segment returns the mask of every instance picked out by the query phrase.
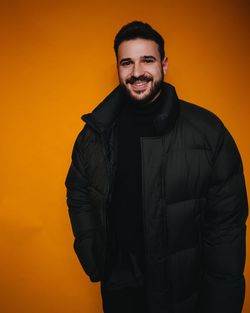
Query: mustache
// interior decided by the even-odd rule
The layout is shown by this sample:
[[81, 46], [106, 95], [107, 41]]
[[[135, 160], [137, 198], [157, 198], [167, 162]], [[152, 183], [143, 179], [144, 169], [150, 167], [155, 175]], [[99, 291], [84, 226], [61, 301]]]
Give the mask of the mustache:
[[129, 78], [125, 81], [127, 85], [128, 83], [132, 84], [138, 81], [144, 82], [148, 82], [152, 80], [152, 78], [144, 75], [140, 75], [142, 76], [134, 77], [136, 76], [131, 76], [131, 78]]

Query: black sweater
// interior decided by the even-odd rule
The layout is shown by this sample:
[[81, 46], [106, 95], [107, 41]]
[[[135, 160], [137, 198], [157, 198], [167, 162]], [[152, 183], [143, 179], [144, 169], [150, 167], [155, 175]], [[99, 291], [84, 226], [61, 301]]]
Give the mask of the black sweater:
[[160, 95], [154, 102], [145, 105], [137, 104], [130, 102], [125, 102], [118, 119], [118, 137], [117, 168], [116, 173], [109, 211], [109, 215], [111, 232], [111, 239], [110, 248], [111, 258], [108, 271], [109, 288], [112, 289], [125, 286], [140, 285], [143, 283], [144, 263], [144, 248], [143, 225], [142, 191], [141, 178], [141, 152], [140, 137], [148, 137], [156, 135], [153, 123], [153, 120], [160, 109], [162, 103]]

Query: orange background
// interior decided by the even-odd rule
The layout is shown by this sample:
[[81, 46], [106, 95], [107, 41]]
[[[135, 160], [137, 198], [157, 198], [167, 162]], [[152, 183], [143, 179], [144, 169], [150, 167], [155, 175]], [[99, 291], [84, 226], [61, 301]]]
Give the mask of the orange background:
[[[4, 313], [22, 312], [29, 313], [69, 312], [74, 313], [102, 313], [99, 283], [92, 284], [81, 268], [73, 249], [73, 236], [66, 206], [64, 182], [69, 165], [72, 148], [76, 136], [83, 126], [80, 116], [92, 110], [118, 83], [113, 50], [113, 38], [122, 25], [135, 19], [147, 21], [165, 37], [169, 66], [166, 80], [175, 85], [179, 97], [207, 108], [217, 114], [223, 121], [235, 139], [242, 156], [248, 189], [250, 181], [249, 137], [250, 133], [249, 108], [249, 1], [223, 0], [198, 1], [192, 0], [118, 1], [106, 2], [92, 0], [88, 5], [84, 1], [10, 0], [0, 2], [1, 64], [1, 164], [1, 192], [0, 245], [1, 249], [0, 272], [0, 310]], [[250, 260], [248, 256], [245, 273], [248, 285], [250, 281]], [[246, 297], [244, 313], [250, 312], [250, 297]]]

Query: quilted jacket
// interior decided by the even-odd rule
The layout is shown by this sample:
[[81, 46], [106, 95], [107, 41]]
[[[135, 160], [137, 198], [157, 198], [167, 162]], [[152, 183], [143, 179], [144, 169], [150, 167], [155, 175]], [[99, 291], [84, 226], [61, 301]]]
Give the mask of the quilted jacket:
[[[153, 121], [158, 134], [154, 137], [141, 137], [142, 189], [143, 213], [147, 290], [147, 297], [149, 313], [240, 313], [244, 302], [245, 286], [244, 278], [246, 225], [248, 210], [247, 196], [241, 157], [232, 136], [217, 116], [204, 108], [179, 99], [173, 86], [164, 82], [162, 91], [164, 95], [164, 104], [160, 113]], [[124, 99], [122, 88], [118, 85], [92, 112], [81, 116], [85, 124], [75, 142], [72, 154], [72, 161], [66, 178], [67, 198], [70, 219], [74, 236], [74, 249], [84, 270], [93, 283], [102, 280], [108, 242], [107, 235], [109, 224], [107, 215], [116, 167], [116, 121]]]

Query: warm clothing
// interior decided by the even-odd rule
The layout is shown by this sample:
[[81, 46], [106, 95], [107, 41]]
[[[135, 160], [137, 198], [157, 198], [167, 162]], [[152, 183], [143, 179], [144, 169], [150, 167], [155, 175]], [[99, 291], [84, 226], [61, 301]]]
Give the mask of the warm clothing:
[[143, 237], [142, 208], [142, 200], [141, 196], [142, 192], [141, 183], [141, 156], [140, 137], [155, 136], [156, 134], [153, 123], [153, 120], [160, 108], [159, 98], [149, 106], [141, 108], [134, 106], [126, 101], [122, 110], [117, 120], [117, 166], [110, 206], [110, 213], [111, 221], [119, 243], [122, 247], [137, 251], [141, 248]]
[[[116, 171], [108, 214], [110, 229], [111, 234], [108, 245], [110, 249], [105, 282], [102, 284], [109, 289], [114, 289], [131, 286], [141, 286], [143, 283], [145, 268], [144, 262], [145, 258], [143, 222], [142, 195], [141, 172], [141, 156], [140, 137], [151, 136], [156, 136], [156, 131], [154, 127], [153, 120], [160, 111], [163, 102], [161, 94], [155, 101], [146, 105], [134, 103], [129, 100], [124, 101], [123, 107], [117, 119], [117, 166]], [[137, 275], [133, 275], [136, 271]]]
[[[162, 93], [164, 105], [154, 121], [156, 137], [140, 137], [142, 170], [142, 202], [145, 252], [147, 306], [150, 313], [240, 313], [244, 300], [245, 286], [243, 273], [245, 258], [245, 225], [248, 209], [246, 191], [241, 159], [235, 142], [219, 118], [209, 111], [190, 103], [178, 99], [174, 87], [164, 82]], [[124, 96], [121, 87], [117, 87], [93, 112], [82, 116], [86, 124], [76, 140], [72, 155], [72, 161], [66, 180], [69, 213], [75, 238], [74, 248], [85, 271], [93, 282], [103, 280], [105, 260], [108, 254], [107, 250], [109, 223], [107, 215], [115, 175], [116, 163], [117, 134], [116, 121], [123, 103]]]
[[140, 287], [123, 287], [125, 288], [115, 290], [111, 290], [101, 289], [101, 293], [103, 302], [103, 311], [109, 313], [147, 313], [147, 308], [145, 300], [145, 293], [144, 288]]

